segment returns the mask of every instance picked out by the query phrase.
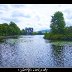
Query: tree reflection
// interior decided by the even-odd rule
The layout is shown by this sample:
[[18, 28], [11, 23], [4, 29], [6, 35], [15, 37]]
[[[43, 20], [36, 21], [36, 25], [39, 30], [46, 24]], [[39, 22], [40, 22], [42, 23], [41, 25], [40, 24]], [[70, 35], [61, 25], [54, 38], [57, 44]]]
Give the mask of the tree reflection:
[[0, 68], [2, 65], [2, 47], [0, 45]]
[[59, 46], [55, 45], [52, 45], [52, 54], [54, 65], [54, 66], [59, 67], [64, 67], [64, 60], [63, 57], [64, 59], [64, 54], [63, 53], [64, 49], [63, 46], [57, 45]]

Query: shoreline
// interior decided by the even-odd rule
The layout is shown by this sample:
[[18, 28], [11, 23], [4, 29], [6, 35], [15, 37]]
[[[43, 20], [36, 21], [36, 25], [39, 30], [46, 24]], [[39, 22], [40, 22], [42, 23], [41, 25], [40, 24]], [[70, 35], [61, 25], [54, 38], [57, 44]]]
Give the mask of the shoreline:
[[3, 41], [4, 39], [11, 38], [16, 38], [20, 35], [16, 35], [12, 36], [0, 36], [0, 41]]

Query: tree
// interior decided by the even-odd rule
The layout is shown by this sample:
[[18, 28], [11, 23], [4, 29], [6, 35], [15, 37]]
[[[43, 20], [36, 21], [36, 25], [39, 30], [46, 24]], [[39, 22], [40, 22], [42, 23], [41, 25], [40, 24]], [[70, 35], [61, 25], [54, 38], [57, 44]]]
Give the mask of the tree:
[[38, 31], [39, 36], [40, 35], [42, 35], [44, 34], [40, 31]]
[[26, 35], [26, 31], [23, 29], [22, 28], [21, 33], [22, 35]]
[[9, 30], [8, 25], [7, 23], [2, 23], [4, 24], [0, 24], [0, 35], [5, 36], [7, 36], [9, 32], [8, 28]]
[[21, 31], [20, 32], [20, 28], [13, 22], [8, 23], [10, 24], [4, 23], [0, 24], [0, 36], [4, 36], [13, 35], [19, 35]]
[[55, 13], [52, 17], [50, 28], [51, 26], [51, 32], [54, 33], [58, 33], [63, 34], [64, 33], [65, 25], [65, 21], [64, 20], [63, 13], [59, 11], [57, 12], [55, 12]]
[[7, 23], [4, 23], [2, 24], [3, 28], [3, 33], [6, 37], [9, 33], [8, 23], [7, 25]]
[[18, 26], [13, 22], [11, 22], [9, 23], [10, 35], [16, 35], [20, 34], [20, 30]]
[[65, 30], [66, 34], [72, 34], [72, 26], [68, 26], [70, 27], [66, 27]]

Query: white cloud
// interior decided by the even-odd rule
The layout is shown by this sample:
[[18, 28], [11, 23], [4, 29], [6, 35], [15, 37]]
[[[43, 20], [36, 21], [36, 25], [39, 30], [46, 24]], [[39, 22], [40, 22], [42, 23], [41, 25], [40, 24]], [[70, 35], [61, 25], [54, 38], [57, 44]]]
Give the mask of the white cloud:
[[17, 22], [17, 24], [20, 28], [21, 29], [25, 28], [26, 27], [33, 27], [35, 31], [43, 29], [49, 29], [50, 27], [51, 16], [57, 11], [62, 11], [63, 12], [66, 23], [66, 25], [72, 25], [71, 23], [72, 21], [72, 4], [1, 4], [0, 7], [0, 23], [7, 22], [9, 23], [11, 20], [15, 22], [16, 24]]

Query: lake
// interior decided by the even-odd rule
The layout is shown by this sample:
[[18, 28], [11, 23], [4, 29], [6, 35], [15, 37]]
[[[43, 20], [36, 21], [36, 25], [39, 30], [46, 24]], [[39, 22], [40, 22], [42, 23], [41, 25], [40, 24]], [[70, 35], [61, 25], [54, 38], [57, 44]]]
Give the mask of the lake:
[[13, 38], [5, 39], [4, 42], [0, 42], [0, 67], [3, 68], [1, 67], [5, 68], [3, 67], [8, 68], [14, 68], [12, 67], [17, 68], [48, 68], [63, 67], [72, 67], [72, 42], [60, 41], [52, 42], [43, 38], [45, 36], [43, 35], [28, 35], [24, 36], [26, 35], [22, 35], [17, 38]]

